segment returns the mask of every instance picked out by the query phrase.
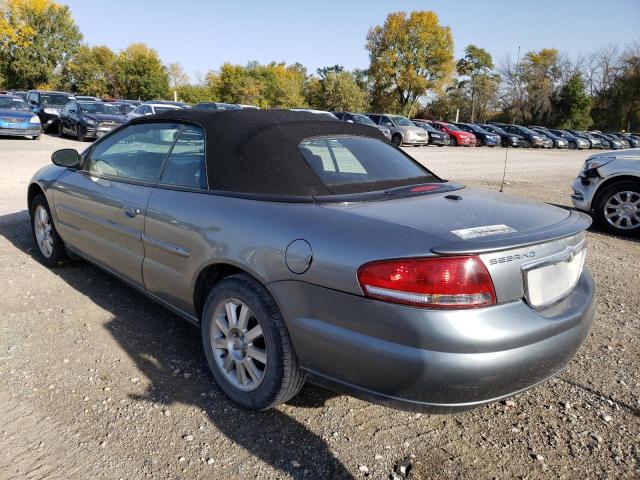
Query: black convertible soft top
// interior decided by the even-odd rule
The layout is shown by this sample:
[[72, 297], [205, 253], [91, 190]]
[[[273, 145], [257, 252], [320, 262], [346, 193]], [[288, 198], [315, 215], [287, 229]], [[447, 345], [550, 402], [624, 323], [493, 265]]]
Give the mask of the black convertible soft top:
[[387, 140], [377, 129], [370, 126], [341, 122], [324, 115], [286, 110], [258, 110], [250, 109], [214, 111], [190, 110], [171, 110], [156, 115], [139, 117], [131, 120], [129, 124], [144, 123], [152, 121], [176, 121], [193, 123], [203, 128], [205, 133], [207, 172], [210, 189], [248, 194], [307, 196], [329, 195], [333, 193], [322, 183], [305, 160], [299, 149], [300, 142], [308, 137], [334, 135], [355, 135]]

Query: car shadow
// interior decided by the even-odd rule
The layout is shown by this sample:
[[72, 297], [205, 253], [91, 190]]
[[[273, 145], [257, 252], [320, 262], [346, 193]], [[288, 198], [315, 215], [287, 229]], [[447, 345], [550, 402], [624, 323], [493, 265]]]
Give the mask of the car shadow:
[[[87, 262], [73, 262], [69, 266], [50, 270], [70, 286], [89, 298], [112, 316], [105, 327], [150, 382], [145, 392], [139, 395], [131, 395], [132, 399], [144, 400], [168, 407], [179, 404], [190, 405], [205, 413], [217, 430], [259, 459], [291, 478], [316, 478], [349, 479], [353, 477], [342, 463], [334, 456], [325, 440], [283, 411], [288, 407], [280, 407], [264, 412], [255, 412], [242, 409], [233, 404], [216, 386], [208, 369], [202, 348], [200, 330], [113, 277]], [[0, 235], [24, 253], [35, 258], [35, 247], [32, 242], [28, 219], [25, 212], [0, 217]], [[335, 394], [311, 385], [306, 385], [301, 392], [290, 404], [298, 408], [320, 408]]]

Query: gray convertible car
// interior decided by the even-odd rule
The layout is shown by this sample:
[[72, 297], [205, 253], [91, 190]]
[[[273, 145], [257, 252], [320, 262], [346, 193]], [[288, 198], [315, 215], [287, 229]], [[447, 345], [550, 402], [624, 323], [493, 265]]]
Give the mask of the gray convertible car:
[[28, 186], [28, 203], [38, 258], [51, 268], [77, 257], [89, 260], [201, 328], [204, 351], [216, 384], [234, 401], [249, 409], [266, 409], [294, 397], [306, 380], [368, 400], [411, 410], [446, 412], [471, 408], [523, 391], [553, 376], [566, 366], [590, 330], [594, 314], [594, 283], [584, 264], [587, 215], [498, 193], [469, 188], [442, 179], [384, 140], [383, 134], [370, 126], [338, 122], [305, 112], [245, 110], [216, 112], [177, 110], [134, 119], [97, 141], [82, 153], [67, 149], [52, 154], [53, 164], [38, 171]]

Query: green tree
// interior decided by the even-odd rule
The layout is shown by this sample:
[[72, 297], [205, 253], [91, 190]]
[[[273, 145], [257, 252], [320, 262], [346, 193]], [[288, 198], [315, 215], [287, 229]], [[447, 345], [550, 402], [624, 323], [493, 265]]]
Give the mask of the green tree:
[[[360, 87], [351, 73], [344, 71], [329, 71], [323, 78], [319, 79], [312, 78], [308, 81], [307, 92], [307, 100], [310, 105], [320, 109], [327, 110], [361, 112], [367, 110], [368, 105], [366, 92]], [[309, 90], [313, 91], [313, 95], [309, 95]], [[309, 84], [314, 86], [309, 88]]]
[[197, 85], [190, 84], [178, 86], [176, 89], [179, 100], [188, 103], [193, 104], [201, 102], [209, 102], [218, 100], [206, 85]]
[[499, 87], [500, 77], [493, 71], [494, 65], [491, 55], [485, 50], [472, 44], [466, 47], [464, 57], [458, 61], [457, 66], [458, 74], [463, 77], [460, 83], [460, 87], [464, 90], [469, 98], [470, 112], [468, 116], [464, 116], [471, 122], [475, 122], [477, 118], [485, 120], [490, 106], [495, 101]]
[[167, 73], [156, 51], [141, 43], [130, 45], [124, 50], [119, 53], [116, 63], [116, 88], [118, 95], [125, 98], [147, 100], [157, 98], [166, 98], [169, 94], [169, 82]]
[[598, 128], [615, 130], [640, 131], [640, 56], [632, 53], [623, 57], [616, 74], [610, 85], [596, 97], [592, 116]]
[[113, 96], [115, 88], [115, 69], [117, 56], [112, 50], [105, 46], [98, 46], [90, 47], [83, 44], [62, 69], [60, 88], [86, 95], [91, 95], [100, 97]]
[[[429, 91], [439, 91], [450, 81], [454, 70], [452, 34], [449, 27], [440, 26], [437, 13], [430, 11], [415, 11], [408, 14], [401, 12], [389, 14], [383, 26], [376, 26], [369, 30], [366, 47], [370, 56], [369, 74], [372, 78], [374, 92], [373, 99], [378, 109], [395, 108], [402, 113], [408, 114], [417, 108], [418, 99]], [[393, 97], [391, 102], [385, 99], [388, 95]]]
[[526, 103], [529, 116], [531, 122], [537, 124], [550, 124], [553, 111], [553, 100], [562, 72], [560, 61], [560, 53], [555, 49], [542, 49], [539, 51], [532, 51], [527, 53], [523, 60], [522, 67], [522, 79], [525, 85], [526, 97]]
[[581, 75], [575, 72], [562, 87], [559, 92], [558, 97], [554, 104], [555, 115], [556, 119], [555, 123], [558, 128], [567, 129], [585, 130], [592, 125], [592, 120], [590, 116], [591, 106], [591, 100], [586, 92], [586, 87]]
[[0, 3], [0, 74], [9, 87], [26, 89], [40, 87], [51, 86], [55, 80], [55, 70], [61, 68], [80, 46], [82, 35], [72, 18], [68, 7], [58, 4], [51, 0], [5, 0]]

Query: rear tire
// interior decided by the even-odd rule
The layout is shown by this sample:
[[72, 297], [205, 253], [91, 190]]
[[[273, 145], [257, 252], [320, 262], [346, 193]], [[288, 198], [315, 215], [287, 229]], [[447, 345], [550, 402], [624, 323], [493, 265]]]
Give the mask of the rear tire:
[[48, 267], [52, 268], [60, 266], [66, 263], [69, 259], [67, 255], [64, 243], [57, 233], [47, 201], [43, 194], [39, 194], [34, 197], [30, 205], [31, 227], [32, 237], [36, 246], [36, 255], [39, 261]]
[[217, 385], [232, 401], [245, 408], [255, 410], [266, 410], [291, 399], [299, 392], [305, 382], [283, 318], [273, 298], [261, 284], [247, 274], [228, 276], [213, 287], [206, 300], [202, 320], [202, 335], [203, 345], [208, 364]]
[[456, 138], [452, 136], [451, 138], [450, 136], [450, 146], [455, 147], [459, 146]]
[[[593, 211], [593, 215], [596, 222], [602, 229], [618, 235], [636, 236], [640, 236], [640, 182], [632, 181], [621, 181], [606, 187], [598, 194]], [[625, 215], [629, 220], [623, 219]]]
[[477, 138], [476, 143], [476, 147], [481, 147], [485, 145], [483, 140], [481, 138]]
[[58, 124], [58, 135], [60, 138], [64, 138], [65, 137], [63, 128], [60, 122]]
[[400, 147], [402, 144], [402, 136], [399, 134], [394, 134], [392, 137], [391, 141], [394, 146]]

